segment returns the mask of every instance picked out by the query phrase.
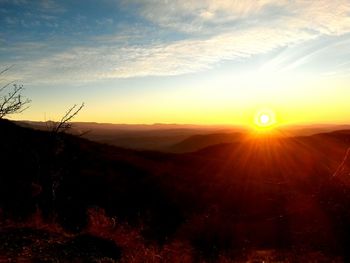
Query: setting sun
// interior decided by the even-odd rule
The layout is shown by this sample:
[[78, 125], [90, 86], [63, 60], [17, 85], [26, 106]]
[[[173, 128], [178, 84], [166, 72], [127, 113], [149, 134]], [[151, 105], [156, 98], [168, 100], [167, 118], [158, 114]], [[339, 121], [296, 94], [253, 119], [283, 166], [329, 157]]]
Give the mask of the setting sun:
[[260, 123], [260, 124], [265, 125], [269, 123], [270, 121], [270, 116], [266, 114], [262, 114], [259, 119]]
[[263, 109], [265, 110], [261, 110], [255, 114], [254, 125], [257, 130], [269, 130], [275, 126], [276, 122], [276, 117], [274, 112], [273, 111], [268, 109]]

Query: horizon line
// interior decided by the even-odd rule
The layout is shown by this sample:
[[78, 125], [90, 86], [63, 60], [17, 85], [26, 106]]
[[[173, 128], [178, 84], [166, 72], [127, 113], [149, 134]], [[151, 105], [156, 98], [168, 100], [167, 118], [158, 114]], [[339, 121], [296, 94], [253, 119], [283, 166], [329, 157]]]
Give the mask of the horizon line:
[[[128, 126], [126, 125], [135, 126], [155, 126], [159, 125], [170, 126], [174, 125], [181, 126], [203, 126], [207, 127], [220, 126], [240, 128], [247, 128], [251, 125], [238, 124], [230, 123], [232, 124], [226, 123], [178, 123], [168, 122], [170, 123], [164, 122], [142, 123], [127, 123], [109, 122], [87, 121], [72, 121], [71, 123], [95, 124], [108, 125], [123, 125]], [[285, 123], [277, 124], [276, 127], [304, 126], [350, 126], [350, 121], [349, 123], [343, 122], [322, 122], [318, 123], [314, 122], [297, 122], [293, 123]], [[9, 118], [8, 120], [12, 121], [21, 122], [35, 122], [39, 123], [56, 122], [60, 121], [49, 120], [45, 121], [36, 120], [20, 119], [13, 119]]]

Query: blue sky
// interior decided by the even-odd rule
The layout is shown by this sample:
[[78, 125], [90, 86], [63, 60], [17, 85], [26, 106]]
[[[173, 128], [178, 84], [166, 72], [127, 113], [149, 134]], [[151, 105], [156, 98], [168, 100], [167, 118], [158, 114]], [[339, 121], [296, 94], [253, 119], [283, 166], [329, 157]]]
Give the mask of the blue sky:
[[[196, 123], [244, 123], [247, 115], [261, 107], [270, 107], [292, 122], [345, 122], [347, 111], [344, 95], [350, 95], [350, 4], [348, 0], [320, 1], [298, 0], [257, 0], [237, 1], [219, 0], [215, 1], [155, 0], [141, 1], [133, 0], [69, 1], [39, 0], [0, 0], [0, 68], [14, 65], [2, 81], [14, 80], [26, 86], [26, 95], [32, 99], [32, 107], [17, 118], [43, 120], [47, 118], [56, 119], [70, 104], [86, 101], [86, 108], [79, 118], [86, 121], [141, 123], [163, 122]], [[302, 111], [308, 111], [316, 107], [319, 114], [312, 114], [307, 118], [298, 118]]]

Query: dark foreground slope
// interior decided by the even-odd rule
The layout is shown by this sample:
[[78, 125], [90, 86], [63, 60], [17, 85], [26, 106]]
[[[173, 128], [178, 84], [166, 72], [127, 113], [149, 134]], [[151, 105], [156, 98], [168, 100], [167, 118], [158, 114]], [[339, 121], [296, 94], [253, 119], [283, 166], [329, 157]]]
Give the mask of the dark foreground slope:
[[[120, 217], [137, 223], [144, 212], [149, 214], [148, 221], [157, 220], [164, 222], [168, 222], [179, 217], [176, 208], [171, 207], [171, 202], [160, 187], [156, 177], [157, 173], [157, 163], [141, 156], [136, 152], [90, 142], [70, 135], [42, 132], [18, 127], [10, 122], [2, 121], [0, 130], [2, 167], [1, 176], [1, 206], [5, 217], [22, 220], [38, 207], [48, 219], [54, 216], [63, 226], [72, 231], [80, 231], [86, 224], [85, 220], [86, 208], [94, 206], [101, 206], [112, 214], [116, 213]], [[164, 214], [169, 218], [156, 219], [157, 215], [161, 218]]]
[[179, 155], [140, 151], [133, 151], [95, 143], [69, 135], [47, 133], [19, 127], [7, 121], [0, 121], [1, 150], [0, 203], [2, 220], [21, 222], [40, 209], [46, 222], [56, 222], [72, 233], [84, 231], [88, 221], [87, 210], [93, 208], [102, 208], [110, 218], [114, 218], [138, 229], [146, 243], [162, 246], [175, 242], [190, 245], [193, 261], [204, 259], [217, 260], [223, 256], [234, 259], [251, 250], [275, 250], [280, 251], [321, 253], [324, 257], [348, 260], [348, 244], [350, 240], [350, 225], [349, 164], [346, 159], [336, 176], [332, 176], [342, 161], [350, 141], [350, 132], [343, 131], [306, 137], [284, 138], [279, 139], [268, 137], [251, 138], [246, 137], [234, 143], [211, 146], [197, 152]]

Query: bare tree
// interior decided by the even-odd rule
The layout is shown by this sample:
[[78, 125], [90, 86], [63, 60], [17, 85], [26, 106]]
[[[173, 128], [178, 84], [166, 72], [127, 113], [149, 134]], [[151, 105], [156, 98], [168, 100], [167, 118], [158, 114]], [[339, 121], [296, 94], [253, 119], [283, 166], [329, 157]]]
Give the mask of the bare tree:
[[79, 106], [79, 108], [77, 104], [73, 105], [74, 106], [70, 108], [61, 119], [60, 121], [56, 123], [52, 129], [52, 132], [57, 134], [58, 133], [63, 133], [72, 127], [70, 122], [81, 110], [84, 106], [84, 103], [83, 103]]
[[[0, 87], [0, 119], [4, 118], [6, 116], [16, 113], [20, 113], [27, 109], [29, 106], [30, 100], [25, 98], [24, 99], [22, 95], [23, 89], [24, 91], [23, 85], [19, 85], [12, 83], [14, 82], [10, 82]], [[0, 75], [4, 74], [4, 73], [10, 69], [10, 67], [0, 71]]]
[[[70, 122], [81, 110], [84, 106], [84, 102], [79, 106], [76, 104], [71, 107], [63, 116], [60, 121], [52, 123], [51, 131], [54, 139], [54, 148], [55, 160], [60, 159], [56, 157], [63, 153], [66, 146], [65, 140], [60, 135], [64, 133], [71, 128], [72, 124]], [[58, 169], [52, 171], [50, 176], [51, 178], [51, 183], [52, 201], [54, 202], [56, 199], [56, 194], [61, 184], [63, 176], [62, 175], [62, 171], [66, 164], [62, 163], [58, 167]]]

